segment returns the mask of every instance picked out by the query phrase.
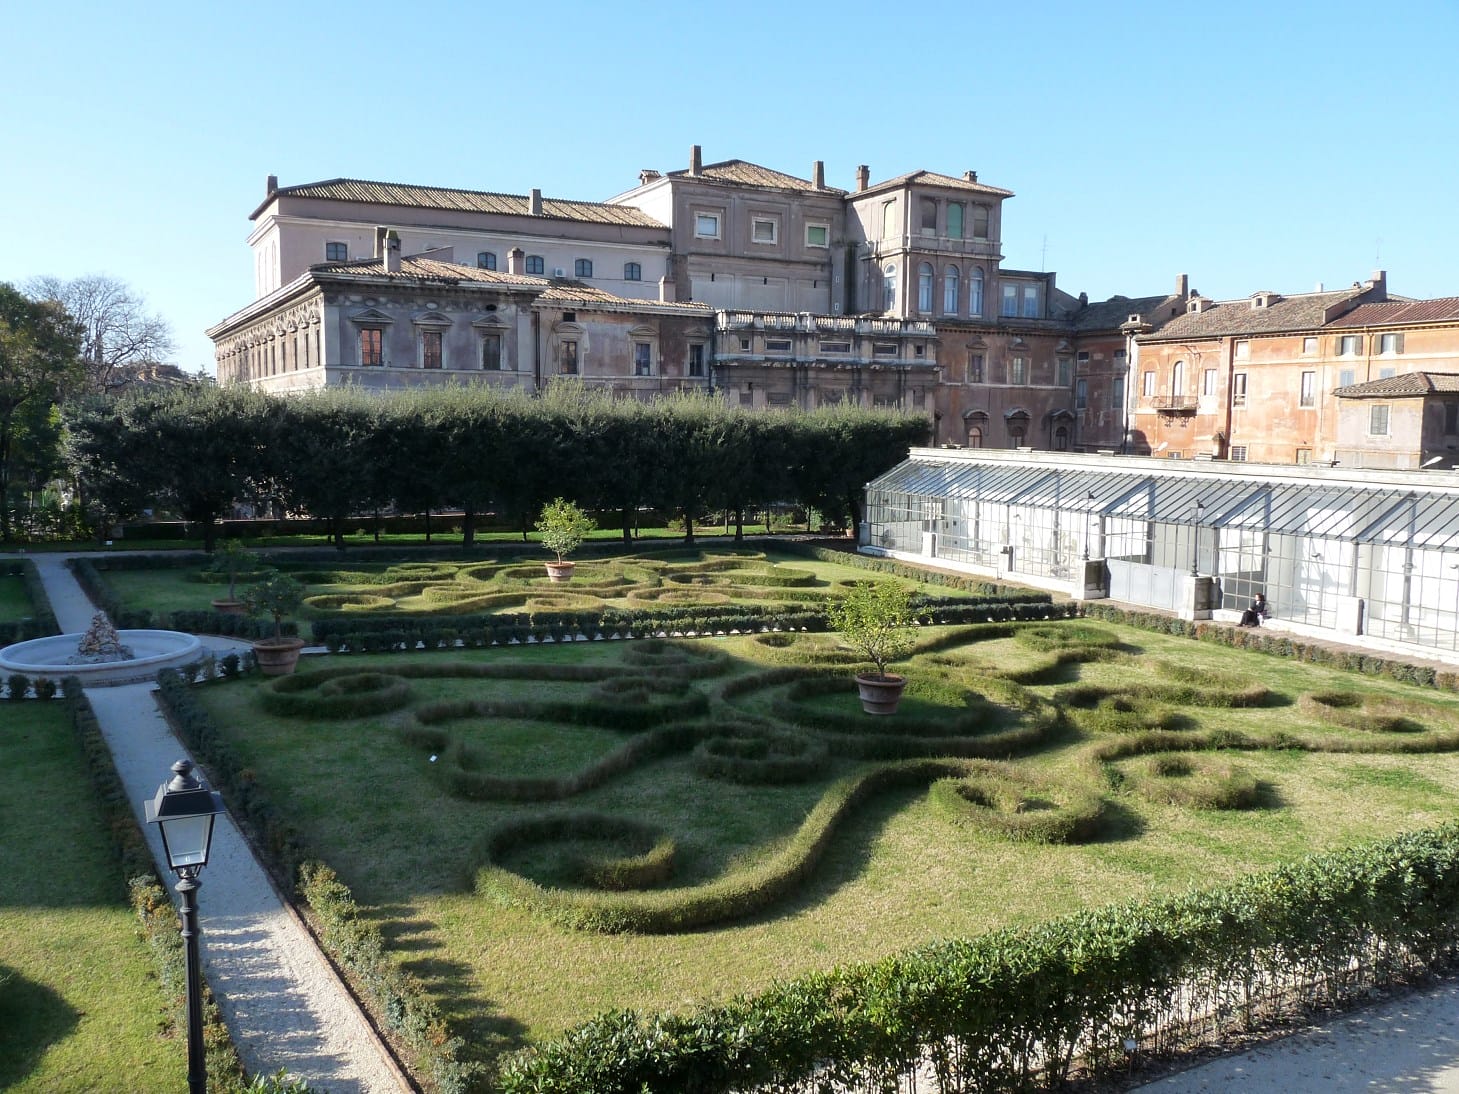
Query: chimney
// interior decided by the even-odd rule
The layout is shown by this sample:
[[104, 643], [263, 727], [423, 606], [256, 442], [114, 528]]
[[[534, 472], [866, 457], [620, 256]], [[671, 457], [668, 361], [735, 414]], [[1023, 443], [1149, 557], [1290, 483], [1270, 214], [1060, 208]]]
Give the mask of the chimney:
[[389, 229], [384, 232], [383, 240], [384, 248], [384, 268], [386, 273], [391, 274], [401, 272], [401, 241], [397, 232], [393, 229]]
[[532, 188], [529, 199], [529, 214], [535, 216], [542, 216], [542, 194], [540, 188]]
[[672, 280], [666, 275], [659, 279], [659, 293], [658, 298], [660, 302], [675, 302], [675, 292]]
[[266, 190], [268, 195], [274, 194], [278, 188], [278, 176], [271, 174], [267, 176]]
[[819, 190], [825, 189], [824, 174], [824, 165], [822, 160], [816, 160], [813, 164], [812, 180], [814, 189]]
[[869, 188], [869, 165], [859, 165], [856, 170], [857, 192], [864, 191]]
[[385, 253], [384, 246], [385, 236], [388, 230], [386, 226], [376, 226], [374, 234], [374, 242], [373, 257], [377, 259], [382, 259]]
[[652, 169], [645, 169], [640, 171], [639, 176], [639, 181], [640, 185], [644, 185], [650, 182], [655, 181], [661, 177], [660, 171]]
[[1386, 271], [1378, 269], [1372, 272], [1369, 282], [1369, 287], [1373, 289], [1375, 294], [1375, 299], [1386, 300]]
[[688, 174], [691, 176], [700, 176], [702, 169], [702, 165], [701, 146], [697, 144], [691, 146], [690, 163]]
[[1175, 291], [1174, 295], [1183, 299], [1189, 297], [1190, 293], [1188, 273], [1181, 273], [1177, 275]]
[[507, 257], [508, 273], [516, 275], [522, 275], [525, 271], [525, 252], [519, 247], [514, 247], [508, 253]]
[[972, 170], [965, 171], [963, 176], [964, 180], [970, 183], [977, 183], [978, 179], [977, 172]]

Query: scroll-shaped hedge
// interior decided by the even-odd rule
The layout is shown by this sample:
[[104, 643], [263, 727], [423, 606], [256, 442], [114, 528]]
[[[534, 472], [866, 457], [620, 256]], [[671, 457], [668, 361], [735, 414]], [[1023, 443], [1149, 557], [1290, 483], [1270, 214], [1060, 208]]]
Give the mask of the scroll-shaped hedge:
[[1252, 809], [1260, 803], [1260, 788], [1255, 776], [1243, 768], [1225, 760], [1191, 753], [1175, 754], [1164, 753], [1151, 756], [1132, 771], [1121, 772], [1124, 783], [1147, 800], [1198, 809], [1217, 810]]
[[934, 782], [929, 796], [934, 804], [955, 823], [968, 824], [1014, 840], [1041, 843], [1086, 843], [1098, 838], [1103, 832], [1108, 802], [1097, 789], [1076, 780], [1061, 780], [1021, 771], [1005, 764], [972, 761], [962, 775]]
[[276, 677], [258, 692], [261, 704], [270, 712], [283, 715], [322, 718], [356, 717], [384, 713], [402, 708], [410, 702], [412, 693], [409, 683], [399, 675], [385, 673], [335, 670]]
[[703, 741], [696, 747], [692, 757], [695, 770], [703, 776], [747, 784], [781, 784], [807, 781], [822, 771], [830, 758], [826, 742], [801, 734], [753, 726], [740, 728], [717, 725], [712, 736]]
[[530, 846], [563, 841], [608, 841], [625, 846], [628, 853], [623, 855], [573, 854], [565, 864], [575, 880], [596, 890], [631, 891], [648, 889], [663, 884], [672, 878], [676, 853], [675, 843], [648, 824], [634, 819], [594, 812], [576, 811], [541, 814], [508, 822], [495, 829], [486, 841], [484, 850], [491, 861]]

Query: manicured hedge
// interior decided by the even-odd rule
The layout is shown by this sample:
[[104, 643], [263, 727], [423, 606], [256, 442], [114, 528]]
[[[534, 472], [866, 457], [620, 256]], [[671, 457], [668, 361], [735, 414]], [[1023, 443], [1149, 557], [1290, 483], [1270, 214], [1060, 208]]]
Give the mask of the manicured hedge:
[[937, 1089], [1008, 1092], [1064, 1083], [1077, 1062], [1096, 1079], [1129, 1073], [1130, 1045], [1140, 1054], [1167, 1052], [1192, 1036], [1212, 1039], [1263, 1016], [1349, 1000], [1427, 967], [1451, 962], [1459, 951], [1459, 825], [1451, 824], [1367, 846], [1313, 856], [1212, 891], [1073, 914], [1028, 928], [998, 930], [974, 939], [939, 942], [869, 964], [848, 966], [777, 984], [763, 993], [681, 1013], [610, 1012], [507, 1061], [497, 1083], [502, 1094], [652, 1094], [691, 1090], [704, 1094], [791, 1086], [884, 1089], [915, 1074], [930, 1075]]
[[[148, 609], [132, 610], [124, 608], [121, 599], [104, 575], [105, 570], [193, 569], [206, 562], [208, 555], [143, 555], [110, 557], [102, 559], [74, 558], [68, 561], [78, 582], [90, 598], [119, 629], [147, 629], [159, 627], [199, 634], [211, 634], [250, 639], [272, 637], [273, 621], [207, 610], [184, 610], [158, 615]], [[284, 621], [282, 631], [290, 635], [299, 633], [294, 621]]]

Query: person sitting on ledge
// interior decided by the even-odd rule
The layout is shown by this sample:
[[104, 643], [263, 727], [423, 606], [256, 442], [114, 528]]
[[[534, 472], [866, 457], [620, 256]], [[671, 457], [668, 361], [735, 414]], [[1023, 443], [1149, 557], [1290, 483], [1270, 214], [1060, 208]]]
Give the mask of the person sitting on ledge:
[[1257, 593], [1254, 598], [1251, 607], [1243, 611], [1239, 626], [1259, 626], [1267, 618], [1269, 613], [1265, 596], [1261, 593]]

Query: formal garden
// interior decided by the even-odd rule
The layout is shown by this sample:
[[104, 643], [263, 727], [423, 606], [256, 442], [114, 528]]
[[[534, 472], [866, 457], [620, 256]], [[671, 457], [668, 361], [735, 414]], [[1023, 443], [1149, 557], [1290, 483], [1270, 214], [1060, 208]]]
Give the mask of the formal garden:
[[[1459, 700], [1452, 678], [1368, 658], [1341, 659], [1264, 635], [1223, 643], [1229, 632], [1102, 609], [1085, 618], [1039, 594], [912, 570], [815, 545], [584, 553], [570, 582], [551, 581], [538, 554], [425, 559], [276, 557], [269, 563], [301, 584], [298, 626], [323, 651], [290, 676], [210, 675], [202, 665], [166, 677], [163, 690], [180, 732], [228, 794], [428, 1087], [524, 1090], [726, 1089], [830, 1075], [863, 1082], [918, 1070], [1012, 1090], [1030, 1073], [1125, 1067], [1118, 1045], [1164, 1052], [1189, 1034], [1258, 1020], [1276, 989], [1336, 1000], [1451, 951], [1457, 936], [1434, 898], [1455, 886], [1453, 834], [1398, 836], [1445, 823], [1459, 790]], [[841, 604], [867, 579], [900, 590], [919, 621], [891, 669], [907, 678], [901, 706], [891, 717], [864, 714], [852, 679], [869, 661], [829, 628]], [[162, 564], [109, 559], [85, 579], [119, 611], [207, 621], [224, 576], [203, 558], [179, 555]]]

